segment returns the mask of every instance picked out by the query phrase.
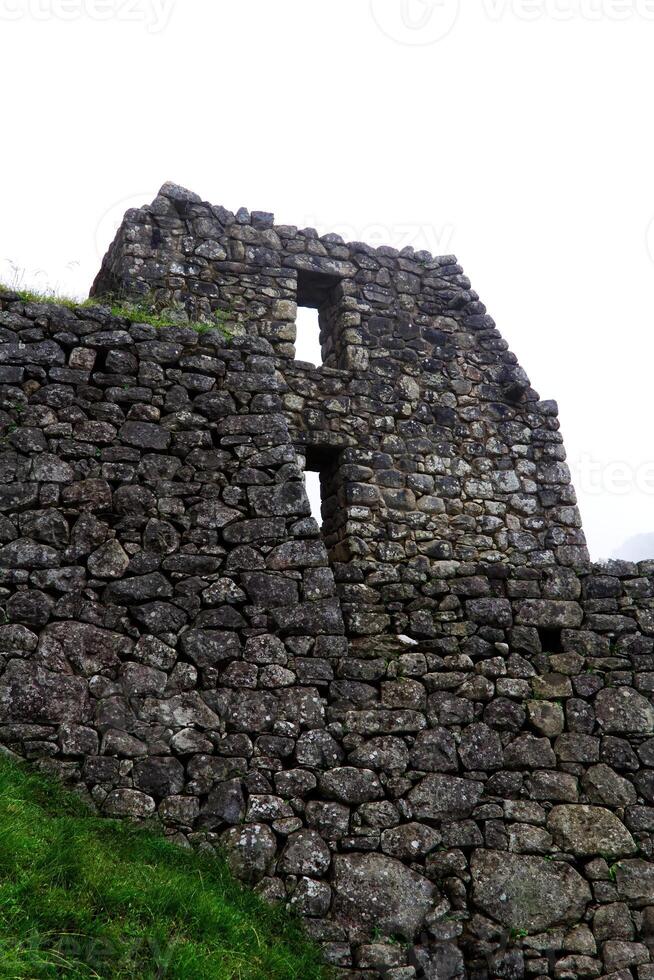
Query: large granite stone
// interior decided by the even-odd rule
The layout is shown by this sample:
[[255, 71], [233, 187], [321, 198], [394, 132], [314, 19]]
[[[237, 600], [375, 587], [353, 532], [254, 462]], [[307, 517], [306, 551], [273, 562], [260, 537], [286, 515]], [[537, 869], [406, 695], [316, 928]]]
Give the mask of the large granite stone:
[[435, 888], [430, 882], [395, 859], [379, 854], [354, 854], [350, 855], [337, 855], [334, 860], [334, 912], [348, 924], [362, 925], [370, 931], [378, 930], [382, 935], [403, 937], [410, 940], [421, 927], [432, 903]]
[[632, 836], [619, 818], [605, 808], [585, 805], [559, 805], [552, 809], [547, 820], [547, 828], [561, 849], [582, 857], [596, 855], [601, 855], [607, 858], [614, 858], [634, 854], [637, 848]]
[[472, 901], [477, 908], [509, 929], [538, 933], [558, 925], [573, 924], [581, 920], [591, 897], [590, 888], [579, 873], [565, 863], [548, 861], [540, 857], [489, 850], [477, 850], [472, 857], [471, 866], [473, 886]]
[[469, 816], [483, 793], [483, 783], [448, 775], [435, 774], [426, 776], [408, 795], [416, 819], [459, 819]]
[[598, 722], [606, 733], [634, 733], [639, 734], [652, 733], [654, 729], [654, 707], [646, 697], [630, 687], [622, 686], [614, 688], [605, 688], [599, 692], [595, 700], [595, 711]]

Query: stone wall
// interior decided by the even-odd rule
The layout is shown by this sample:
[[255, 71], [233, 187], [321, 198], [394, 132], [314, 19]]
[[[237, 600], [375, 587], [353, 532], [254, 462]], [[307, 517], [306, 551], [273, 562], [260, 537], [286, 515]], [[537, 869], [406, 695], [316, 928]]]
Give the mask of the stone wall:
[[[454, 258], [342, 241], [336, 234], [319, 237], [314, 230], [275, 225], [271, 214], [241, 210], [235, 214], [201, 201], [196, 195], [168, 183], [149, 207], [128, 212], [94, 285], [94, 294], [151, 295], [159, 306], [180, 309], [193, 318], [221, 312], [232, 330], [271, 342], [279, 371], [289, 387], [284, 401], [295, 443], [324, 454], [314, 465], [328, 468], [337, 478], [338, 513], [328, 515], [326, 534], [333, 562], [393, 566], [399, 574], [422, 574], [434, 558], [584, 567], [588, 558], [553, 401], [541, 401]], [[294, 360], [297, 304], [319, 309], [324, 368], [314, 372]]]
[[[589, 565], [564, 463], [555, 407], [525, 388], [485, 390], [496, 365], [514, 362], [469, 290], [470, 307], [416, 314], [373, 331], [372, 312], [345, 346], [368, 351], [347, 356], [338, 366], [314, 368], [290, 357], [295, 323], [287, 320], [283, 339], [262, 312], [228, 345], [219, 330], [158, 329], [111, 316], [107, 308], [38, 306], [0, 292], [0, 740], [5, 747], [76, 784], [102, 814], [158, 819], [172, 839], [225, 853], [236, 875], [301, 915], [340, 976], [373, 980], [602, 977], [648, 980], [654, 973], [654, 563]], [[102, 283], [136, 260], [143, 284], [162, 289], [178, 276], [181, 303], [199, 296], [202, 281], [237, 303], [275, 289], [242, 269], [201, 265], [207, 277], [191, 284], [167, 236], [199, 218], [179, 210], [209, 208], [169, 186], [151, 208], [128, 216], [104, 266]], [[271, 245], [266, 262], [297, 285], [286, 257], [333, 250], [381, 287], [400, 256], [276, 228], [269, 217], [216, 210], [229, 234], [192, 249], [199, 263], [254, 263], [262, 234]], [[304, 461], [323, 475], [323, 531], [310, 516], [302, 470]], [[452, 339], [438, 366], [427, 357], [434, 316]], [[159, 216], [159, 237], [141, 238], [151, 211]], [[342, 315], [332, 302], [324, 316], [332, 329]], [[440, 260], [404, 255], [402, 263], [431, 265]]]

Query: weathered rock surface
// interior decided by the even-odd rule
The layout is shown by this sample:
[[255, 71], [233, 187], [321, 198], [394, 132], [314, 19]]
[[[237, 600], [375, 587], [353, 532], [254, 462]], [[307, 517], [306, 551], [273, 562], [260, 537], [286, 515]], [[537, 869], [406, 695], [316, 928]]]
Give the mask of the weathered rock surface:
[[426, 915], [431, 906], [435, 888], [428, 880], [411, 871], [397, 860], [378, 854], [338, 855], [334, 861], [334, 903], [337, 916], [360, 923], [370, 931], [377, 930], [385, 936], [400, 936], [411, 940], [423, 924]]
[[539, 857], [509, 854], [497, 851], [479, 850], [473, 854], [471, 865], [473, 884], [473, 900], [482, 911], [506, 927], [515, 930], [524, 930], [530, 933], [538, 933], [559, 925], [572, 924], [581, 920], [591, 896], [590, 887], [575, 870], [560, 862], [549, 862]]
[[613, 858], [634, 854], [637, 848], [634, 840], [631, 834], [617, 816], [604, 808], [579, 804], [554, 806], [547, 819], [547, 828], [561, 849], [579, 856], [601, 855], [607, 858]]
[[654, 729], [654, 707], [646, 697], [629, 687], [620, 687], [613, 689], [604, 689], [598, 693], [595, 703], [595, 710], [598, 722], [606, 733], [652, 733]]
[[258, 881], [271, 871], [274, 864], [277, 847], [274, 835], [267, 825], [256, 823], [230, 829], [223, 834], [221, 840], [229, 866], [234, 875], [242, 880], [251, 884]]
[[482, 794], [484, 785], [474, 781], [440, 774], [427, 776], [410, 792], [409, 798], [415, 817], [419, 819], [455, 819], [469, 816]]

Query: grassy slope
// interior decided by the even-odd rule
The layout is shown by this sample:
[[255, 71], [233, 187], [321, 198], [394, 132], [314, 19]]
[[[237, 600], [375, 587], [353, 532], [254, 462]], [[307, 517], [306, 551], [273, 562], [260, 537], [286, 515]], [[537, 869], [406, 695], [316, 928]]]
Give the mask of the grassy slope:
[[231, 878], [223, 862], [175, 847], [156, 834], [92, 816], [74, 795], [64, 792], [55, 783], [0, 757], [0, 978], [27, 980], [39, 978], [173, 978], [183, 980], [246, 980], [269, 978], [313, 980], [324, 977], [317, 952], [303, 937], [298, 926], [280, 910], [271, 910]]

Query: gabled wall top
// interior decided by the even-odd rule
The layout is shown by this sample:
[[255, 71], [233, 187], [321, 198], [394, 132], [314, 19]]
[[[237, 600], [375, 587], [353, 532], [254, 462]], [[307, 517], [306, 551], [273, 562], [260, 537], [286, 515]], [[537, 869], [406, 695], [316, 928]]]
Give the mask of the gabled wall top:
[[[235, 214], [173, 184], [165, 184], [151, 206], [128, 212], [93, 287], [93, 294], [150, 295], [159, 307], [176, 309], [191, 319], [222, 318], [233, 331], [268, 341], [284, 393], [283, 405], [296, 446], [323, 475], [325, 533], [333, 562], [409, 564], [447, 560], [587, 567], [588, 557], [559, 429], [556, 403], [540, 399], [453, 256], [434, 257], [426, 252], [345, 242], [337, 236], [275, 223], [272, 213], [242, 209]], [[318, 308], [323, 366], [316, 371], [295, 360], [297, 305]], [[311, 455], [328, 448], [332, 456], [311, 462]]]

